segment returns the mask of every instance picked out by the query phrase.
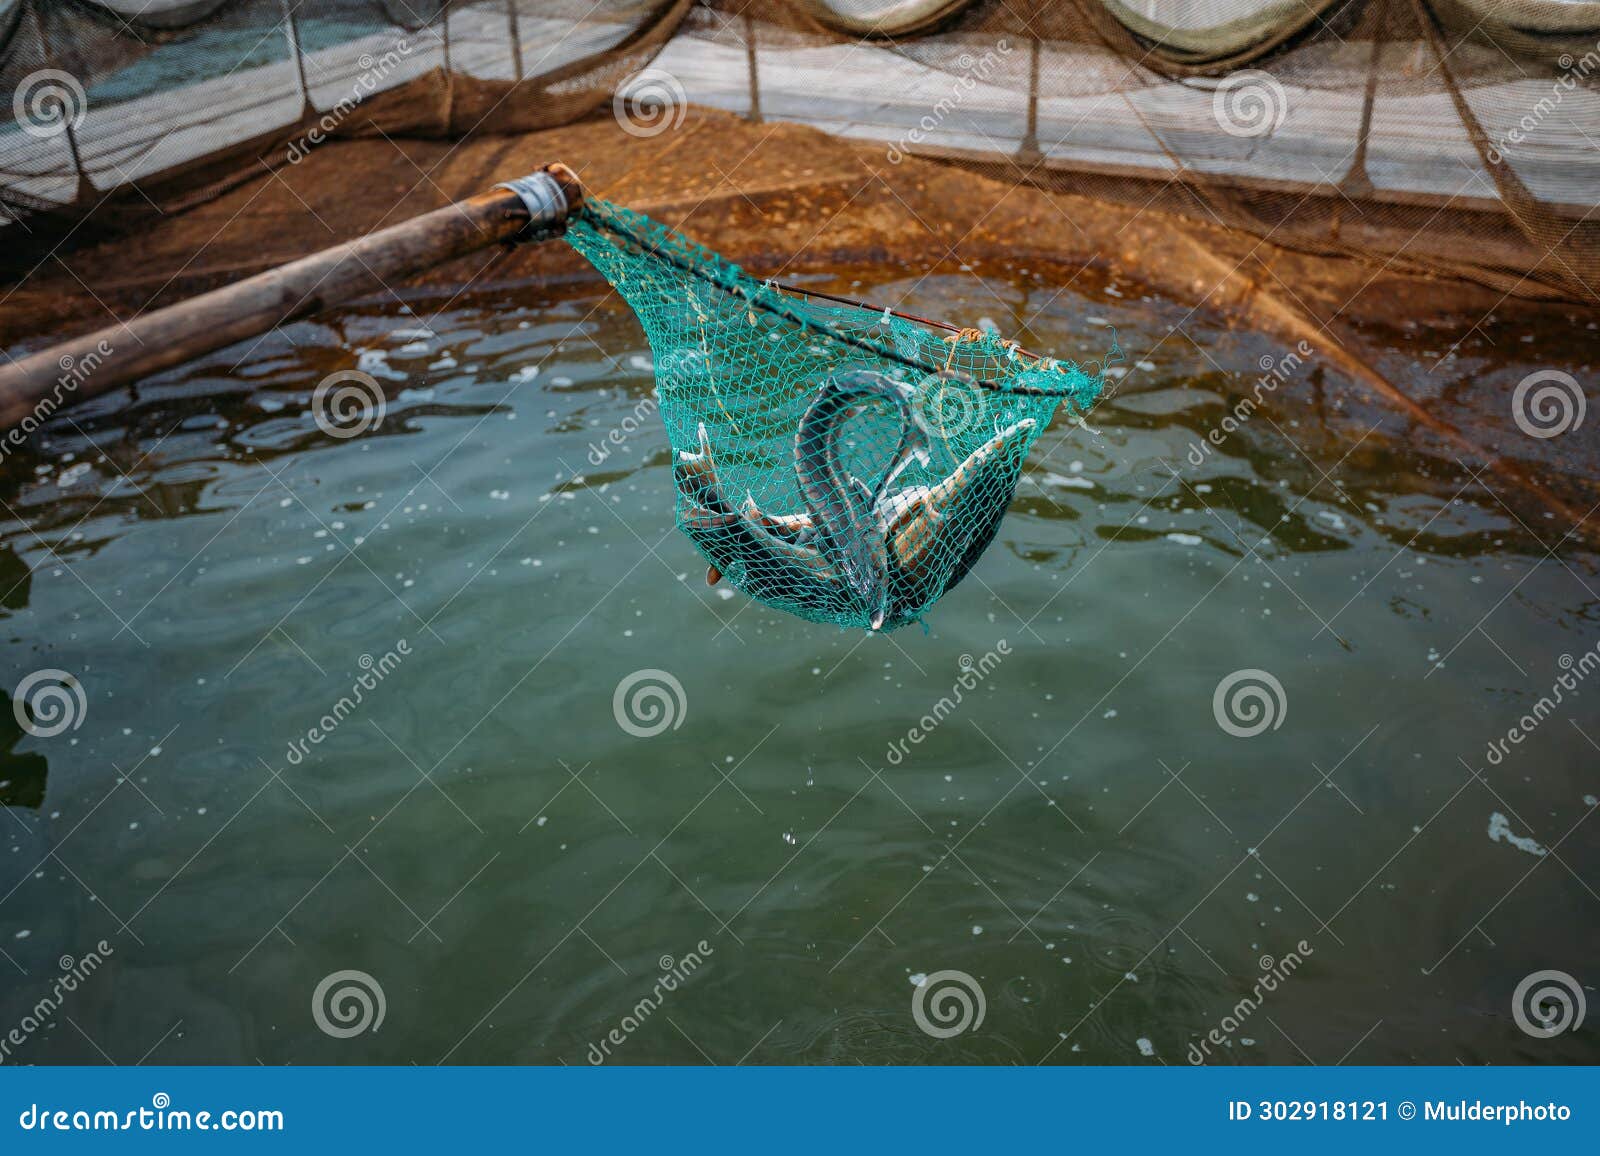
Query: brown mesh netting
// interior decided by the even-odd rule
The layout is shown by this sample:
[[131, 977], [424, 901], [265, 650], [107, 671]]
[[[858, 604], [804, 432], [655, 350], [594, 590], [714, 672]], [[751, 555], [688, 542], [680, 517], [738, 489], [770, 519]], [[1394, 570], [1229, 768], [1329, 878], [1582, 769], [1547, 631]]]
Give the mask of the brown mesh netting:
[[[891, 101], [855, 120], [847, 132], [889, 140], [895, 148], [973, 165], [993, 176], [1194, 216], [1270, 238], [1277, 245], [1377, 259], [1401, 269], [1468, 277], [1507, 293], [1540, 292], [1600, 301], [1600, 235], [1589, 216], [1600, 203], [1600, 4], [1395, 0], [1223, 0], [1182, 4], [1165, 0], [1070, 0], [1049, 4], [982, 2], [949, 9], [934, 33], [898, 40], [893, 21], [925, 14], [936, 5], [892, 0], [760, 0], [787, 29], [769, 34], [781, 43], [846, 44], [837, 16], [874, 17], [883, 35], [853, 52], [899, 57], [943, 78], [926, 86], [925, 101]], [[762, 51], [757, 30], [762, 108], [771, 117], [784, 70], [779, 53]], [[858, 63], [885, 87], [884, 64]]]
[[1504, 293], [1600, 300], [1600, 146], [1600, 4], [1525, 0], [975, 0], [541, 0], [0, 0], [0, 74], [16, 98], [0, 127], [0, 203], [13, 219], [0, 229], [56, 234], [109, 196], [130, 218], [202, 199], [245, 176], [289, 162], [328, 135], [460, 135], [544, 128], [588, 115], [650, 70], [649, 100], [698, 102], [767, 121], [797, 121], [882, 147], [886, 165], [913, 154], [977, 167], [992, 176], [1195, 217], [1315, 253], [1361, 257], [1402, 270], [1464, 276]]
[[294, 162], [308, 149], [333, 135], [417, 135], [459, 137], [473, 132], [534, 131], [578, 119], [608, 98], [615, 84], [647, 63], [677, 26], [692, 0], [245, 0], [0, 0], [0, 82], [15, 96], [0, 123], [0, 210], [14, 220], [44, 213], [69, 221], [115, 195], [136, 214], [194, 202], [268, 166]]

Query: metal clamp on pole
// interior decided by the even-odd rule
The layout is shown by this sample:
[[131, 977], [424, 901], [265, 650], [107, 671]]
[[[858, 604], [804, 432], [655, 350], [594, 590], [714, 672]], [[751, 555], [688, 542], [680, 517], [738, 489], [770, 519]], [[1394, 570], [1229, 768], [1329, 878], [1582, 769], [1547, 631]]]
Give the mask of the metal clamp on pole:
[[554, 164], [544, 169], [494, 186], [514, 193], [528, 213], [529, 221], [512, 239], [516, 243], [538, 242], [562, 235], [571, 214], [581, 206], [582, 191], [576, 175], [566, 165]]

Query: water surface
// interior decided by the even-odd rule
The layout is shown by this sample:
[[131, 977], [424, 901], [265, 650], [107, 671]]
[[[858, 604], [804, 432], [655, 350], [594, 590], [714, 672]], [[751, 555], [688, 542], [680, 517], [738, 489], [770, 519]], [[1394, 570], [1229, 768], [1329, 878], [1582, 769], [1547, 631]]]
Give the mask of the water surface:
[[[1599, 717], [1587, 682], [1494, 764], [1486, 753], [1600, 636], [1595, 559], [1553, 522], [1309, 358], [1209, 454], [1197, 448], [1284, 348], [1117, 284], [1062, 286], [1018, 269], [980, 279], [890, 270], [819, 283], [971, 324], [984, 317], [1040, 352], [1094, 357], [1116, 324], [1128, 370], [1085, 428], [1059, 418], [1039, 444], [996, 546], [920, 628], [875, 638], [800, 622], [703, 583], [703, 562], [673, 528], [669, 453], [655, 419], [633, 421], [652, 387], [649, 350], [626, 307], [595, 287], [375, 307], [293, 327], [74, 412], [3, 467], [0, 599], [7, 690], [40, 669], [69, 672], [85, 693], [77, 728], [37, 738], [2, 711], [6, 871], [0, 879], [0, 1029], [25, 1019], [62, 970], [106, 942], [106, 961], [7, 1057], [19, 1062], [539, 1062], [1184, 1063], [1215, 1028], [1209, 1063], [1596, 1062], [1592, 1030], [1535, 1040], [1514, 1023], [1512, 992], [1527, 974], [1553, 968], [1595, 982]], [[1372, 336], [1402, 381], [1492, 416], [1531, 369], [1582, 364], [1585, 331], [1554, 320], [1532, 345], [1491, 322], [1430, 372], [1458, 330], [1420, 324]], [[387, 389], [384, 420], [357, 438], [330, 437], [311, 419], [310, 388], [327, 373], [361, 364]], [[354, 969], [383, 989], [382, 1027], [342, 1039], [318, 1028], [312, 996], [325, 977]], [[982, 1025], [935, 1039], [913, 1017], [914, 977], [961, 971], [984, 996]], [[1219, 725], [1213, 695], [1235, 671], [1265, 672], [1283, 688], [1259, 734], [1241, 738]], [[613, 692], [640, 670], [667, 690], [672, 725], [648, 738], [619, 726]], [[1294, 966], [1254, 1008], [1238, 1005], [1293, 954]]]

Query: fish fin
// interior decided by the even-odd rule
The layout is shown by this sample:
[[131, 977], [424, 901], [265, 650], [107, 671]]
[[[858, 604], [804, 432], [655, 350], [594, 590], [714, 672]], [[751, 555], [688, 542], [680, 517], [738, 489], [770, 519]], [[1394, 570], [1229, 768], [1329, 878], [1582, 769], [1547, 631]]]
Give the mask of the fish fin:
[[747, 520], [769, 534], [793, 542], [803, 542], [815, 529], [813, 521], [807, 514], [776, 515], [767, 513], [761, 509], [751, 494], [747, 493], [745, 501], [741, 504], [740, 512]]
[[680, 463], [685, 463], [709, 465], [711, 460], [711, 448], [706, 426], [703, 422], [698, 425], [697, 434], [698, 451], [678, 450], [676, 456]]
[[898, 566], [903, 570], [915, 572], [929, 561], [938, 538], [941, 515], [924, 503], [907, 509], [891, 527], [888, 536], [891, 548]]

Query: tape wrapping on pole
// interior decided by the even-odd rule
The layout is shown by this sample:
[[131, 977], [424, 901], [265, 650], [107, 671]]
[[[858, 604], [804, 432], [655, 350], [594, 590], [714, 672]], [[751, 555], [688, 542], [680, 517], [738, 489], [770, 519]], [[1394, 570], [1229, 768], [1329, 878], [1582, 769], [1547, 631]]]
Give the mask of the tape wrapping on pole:
[[567, 197], [561, 185], [549, 172], [541, 170], [493, 186], [509, 190], [517, 196], [529, 214], [529, 223], [512, 239], [517, 243], [530, 243], [561, 235], [564, 231], [570, 208]]

